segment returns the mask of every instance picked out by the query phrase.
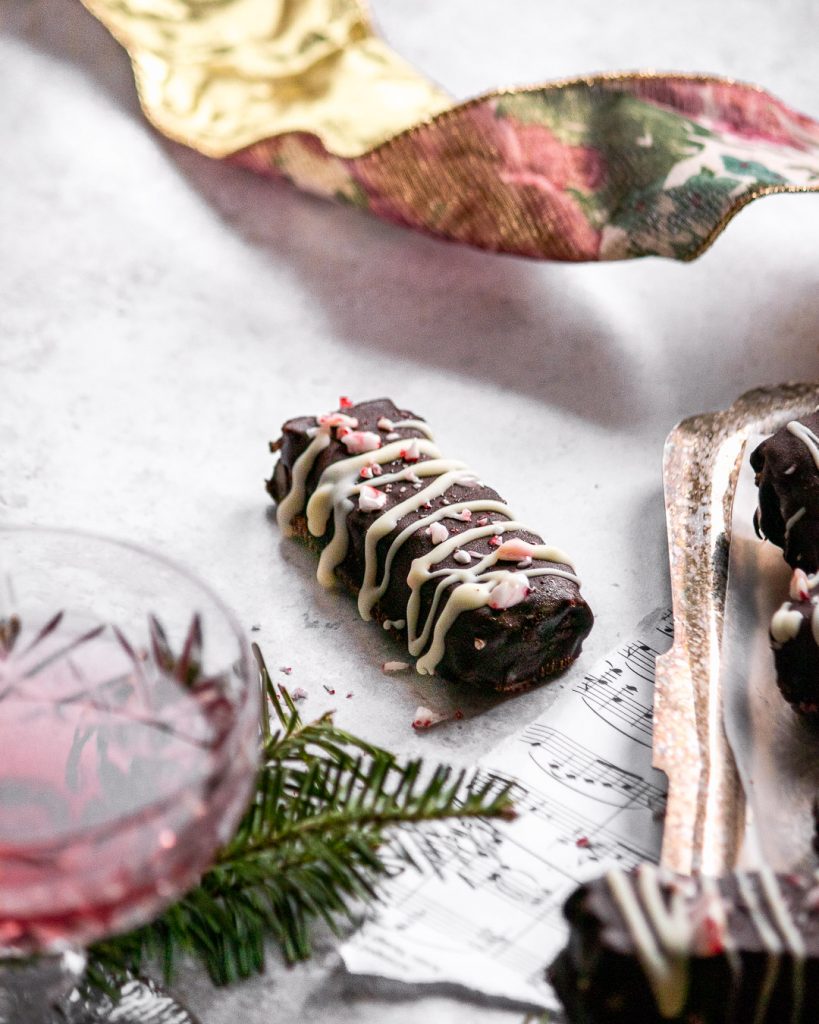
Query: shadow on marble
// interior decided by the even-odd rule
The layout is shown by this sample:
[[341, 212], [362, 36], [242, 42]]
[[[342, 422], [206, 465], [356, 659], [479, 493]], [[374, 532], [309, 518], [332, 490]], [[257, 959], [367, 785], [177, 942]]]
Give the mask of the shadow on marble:
[[[326, 315], [335, 336], [351, 348], [372, 352], [374, 360], [392, 359], [440, 368], [454, 377], [473, 379], [480, 385], [499, 387], [567, 410], [581, 419], [625, 428], [639, 420], [642, 402], [632, 357], [612, 326], [616, 319], [568, 267], [538, 265], [519, 259], [489, 254], [428, 238], [300, 193], [287, 184], [267, 181], [233, 166], [213, 161], [162, 139], [169, 161], [226, 225], [278, 268], [295, 273]], [[78, 4], [65, 0], [11, 1], [4, 19], [4, 30], [31, 48], [77, 66], [129, 114], [141, 119], [128, 58], [106, 30]]]
[[[668, 430], [680, 415], [721, 407], [750, 386], [787, 378], [815, 376], [819, 298], [808, 273], [783, 275], [773, 307], [759, 283], [777, 278], [775, 268], [727, 265], [714, 248], [691, 267], [651, 261], [639, 264], [577, 268], [494, 255], [431, 239], [298, 192], [286, 183], [272, 182], [161, 140], [168, 162], [238, 238], [261, 254], [279, 276], [290, 274], [304, 286], [294, 290], [294, 301], [314, 301], [328, 321], [328, 332], [349, 349], [372, 356], [376, 382], [378, 363], [437, 368], [456, 379], [499, 389], [567, 411], [582, 420], [633, 433], [658, 416], [657, 388], [667, 392], [667, 415], [658, 428]], [[139, 111], [128, 58], [104, 28], [73, 0], [11, 0], [3, 11], [3, 30], [33, 49], [76, 66], [150, 132]], [[754, 209], [743, 216], [745, 224], [758, 215]], [[766, 200], [767, 208], [790, 197]]]

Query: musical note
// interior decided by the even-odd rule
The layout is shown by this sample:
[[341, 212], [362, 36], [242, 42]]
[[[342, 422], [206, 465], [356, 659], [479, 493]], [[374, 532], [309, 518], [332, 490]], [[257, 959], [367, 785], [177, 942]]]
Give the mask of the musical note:
[[673, 613], [670, 608], [664, 612], [655, 626], [656, 630], [669, 639], [673, 638], [674, 628]]
[[633, 672], [648, 683], [653, 684], [655, 673], [655, 663], [658, 652], [652, 647], [643, 643], [632, 643], [627, 645], [624, 651], [625, 665]]
[[660, 789], [637, 774], [612, 764], [550, 726], [535, 722], [522, 733], [520, 741], [530, 746], [530, 757], [543, 772], [569, 789], [582, 794], [598, 802], [618, 807], [639, 806], [655, 810], [664, 806], [665, 794]]
[[593, 693], [584, 698], [584, 702], [605, 721], [618, 731], [646, 747], [651, 747], [652, 727], [652, 711], [624, 694], [610, 696], [603, 699], [599, 693]]

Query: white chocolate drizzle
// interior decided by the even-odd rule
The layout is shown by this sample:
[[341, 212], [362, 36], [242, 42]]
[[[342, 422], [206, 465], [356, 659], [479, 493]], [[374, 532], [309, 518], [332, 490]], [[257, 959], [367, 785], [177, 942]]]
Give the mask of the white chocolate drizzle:
[[411, 419], [394, 422], [392, 426], [392, 430], [405, 429], [411, 429], [416, 430], [423, 434], [428, 440], [434, 440], [433, 434], [428, 424], [421, 420]]
[[[738, 992], [741, 980], [742, 961], [734, 939], [730, 934], [718, 882], [704, 877], [692, 885], [693, 904], [687, 899], [683, 880], [672, 882], [664, 895], [661, 871], [652, 865], [641, 865], [633, 875], [616, 868], [606, 875], [607, 884], [633, 942], [635, 951], [654, 996], [658, 1012], [663, 1019], [676, 1019], [685, 1011], [690, 980], [690, 961], [693, 956], [721, 954], [728, 960], [734, 981], [733, 989]], [[806, 944], [779, 881], [770, 868], [765, 867], [751, 875], [737, 872], [734, 876], [739, 894], [767, 955], [767, 965], [756, 1000], [753, 1024], [762, 1024], [766, 1019], [780, 971], [783, 953], [791, 957], [792, 997], [791, 1024], [802, 1021], [805, 992]], [[718, 928], [718, 943], [713, 953], [698, 948], [702, 938], [697, 920], [704, 899], [707, 913]]]
[[767, 919], [752, 886], [750, 877], [738, 872], [736, 878], [738, 889], [746, 905], [750, 917], [768, 953], [768, 959], [765, 976], [760, 989], [753, 1024], [761, 1024], [765, 1019], [778, 976], [783, 948], [776, 932]]
[[[819, 586], [819, 574], [807, 575], [802, 569], [795, 569], [790, 584], [790, 597], [792, 602], [810, 602], [811, 607], [810, 622], [811, 632], [815, 643], [819, 647], [819, 598], [814, 592]], [[780, 610], [786, 609], [787, 603]]]
[[805, 444], [809, 451], [818, 470], [819, 468], [819, 439], [812, 430], [797, 420], [792, 420], [787, 425], [787, 430]]
[[785, 538], [788, 538], [792, 527], [803, 517], [806, 511], [806, 507], [802, 506], [785, 522]]
[[291, 473], [291, 484], [288, 492], [279, 504], [277, 510], [277, 524], [285, 536], [293, 536], [292, 520], [304, 507], [306, 495], [306, 479], [318, 456], [330, 444], [330, 434], [328, 429], [317, 432], [304, 452], [295, 460]]
[[635, 943], [637, 955], [651, 987], [659, 1013], [663, 1018], [672, 1019], [679, 1016], [686, 1002], [688, 987], [688, 964], [692, 925], [686, 912], [683, 895], [679, 890], [672, 891], [671, 904], [668, 909], [660, 889], [657, 869], [652, 865], [640, 865], [637, 876], [637, 883], [643, 902], [643, 906], [628, 875], [620, 869], [613, 869], [606, 877], [611, 892]]
[[783, 644], [793, 639], [797, 636], [803, 620], [802, 614], [798, 610], [792, 609], [790, 602], [785, 602], [773, 615], [770, 626], [770, 636], [777, 644]]
[[771, 869], [763, 866], [759, 869], [758, 876], [774, 922], [785, 942], [786, 947], [792, 957], [793, 999], [792, 1024], [798, 1024], [801, 1018], [801, 1013], [804, 996], [804, 969], [807, 952], [803, 939], [794, 921], [777, 879]]
[[[319, 427], [306, 450], [293, 464], [291, 489], [279, 504], [277, 520], [284, 533], [290, 535], [292, 519], [304, 510], [310, 535], [324, 537], [332, 515], [333, 534], [321, 554], [316, 576], [325, 587], [334, 585], [336, 568], [343, 562], [349, 547], [348, 515], [356, 506], [376, 513], [364, 536], [364, 574], [357, 601], [361, 617], [367, 619], [388, 588], [394, 558], [409, 537], [423, 528], [433, 543], [432, 549], [412, 562], [407, 581], [410, 591], [405, 620], [409, 652], [419, 659], [415, 667], [420, 674], [433, 674], [444, 653], [447, 633], [462, 611], [487, 606], [507, 608], [526, 598], [532, 578], [550, 575], [581, 583], [573, 572], [537, 561], [572, 565], [563, 551], [543, 544], [527, 545], [527, 562], [517, 562], [517, 572], [493, 567], [509, 558], [497, 549], [489, 553], [461, 552], [466, 544], [512, 530], [535, 532], [516, 520], [511, 509], [502, 501], [485, 498], [450, 503], [442, 496], [453, 486], [475, 487], [479, 479], [461, 462], [442, 458], [427, 424], [417, 419], [391, 422], [382, 417], [377, 426], [392, 427], [383, 446], [331, 462], [323, 471], [311, 496], [306, 502], [306, 480], [318, 456], [330, 443], [331, 425]], [[371, 495], [374, 488], [390, 492], [395, 481], [413, 483], [411, 494], [379, 514]], [[441, 520], [450, 519], [470, 523], [477, 512], [502, 514], [504, 521], [487, 522], [451, 535]], [[430, 509], [395, 536], [385, 554], [382, 574], [378, 580], [378, 543], [392, 533], [405, 516]], [[421, 587], [435, 579], [437, 583], [425, 621], [421, 622]], [[389, 440], [398, 429], [411, 429], [425, 436]], [[458, 550], [458, 568], [434, 568]], [[398, 471], [385, 473], [380, 468], [396, 461], [408, 462]], [[431, 500], [440, 497], [444, 506], [431, 511]], [[433, 479], [421, 490], [421, 479]], [[496, 605], [491, 596], [497, 590]]]

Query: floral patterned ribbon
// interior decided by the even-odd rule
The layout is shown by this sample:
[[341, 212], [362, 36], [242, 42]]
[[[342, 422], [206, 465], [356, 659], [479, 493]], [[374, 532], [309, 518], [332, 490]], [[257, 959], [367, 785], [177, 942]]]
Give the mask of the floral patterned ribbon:
[[458, 105], [396, 55], [376, 36], [358, 0], [83, 0], [130, 52], [143, 109], [159, 131], [213, 157], [229, 159], [268, 177], [283, 178], [310, 192], [354, 205], [385, 219], [440, 237], [495, 251], [563, 261], [604, 260], [656, 255], [689, 261], [704, 251], [743, 205], [760, 196], [780, 192], [819, 191], [819, 124], [755, 86], [707, 76], [639, 73], [603, 75], [490, 94]]

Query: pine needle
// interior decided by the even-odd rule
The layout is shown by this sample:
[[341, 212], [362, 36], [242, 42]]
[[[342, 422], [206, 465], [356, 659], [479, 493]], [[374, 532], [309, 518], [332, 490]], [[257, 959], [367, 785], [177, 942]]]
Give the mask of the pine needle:
[[215, 984], [224, 985], [265, 970], [265, 942], [273, 938], [289, 963], [311, 956], [311, 925], [321, 920], [337, 933], [360, 913], [362, 903], [377, 899], [379, 884], [395, 873], [396, 864], [420, 869], [419, 855], [435, 867], [438, 860], [433, 837], [418, 833], [419, 843], [402, 843], [401, 830], [417, 830], [431, 822], [454, 824], [466, 818], [514, 818], [508, 781], [483, 774], [455, 771], [443, 764], [428, 770], [419, 759], [400, 762], [392, 754], [336, 727], [329, 713], [305, 724], [287, 690], [274, 687], [258, 646], [253, 645], [265, 701], [262, 725], [263, 760], [253, 801], [231, 841], [223, 848], [198, 885], [154, 922], [134, 932], [98, 943], [93, 949], [86, 983], [111, 993], [129, 973], [136, 973], [149, 961], [159, 963], [167, 980], [171, 979], [180, 956], [191, 956], [203, 965]]

